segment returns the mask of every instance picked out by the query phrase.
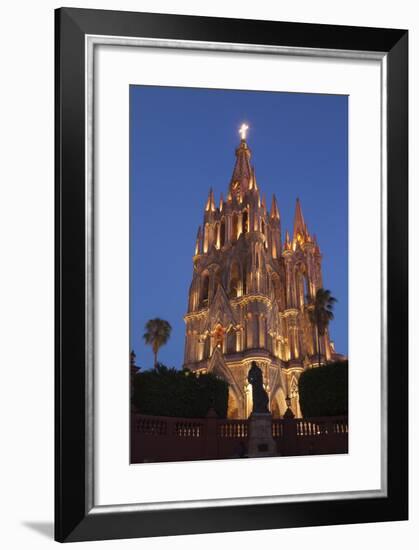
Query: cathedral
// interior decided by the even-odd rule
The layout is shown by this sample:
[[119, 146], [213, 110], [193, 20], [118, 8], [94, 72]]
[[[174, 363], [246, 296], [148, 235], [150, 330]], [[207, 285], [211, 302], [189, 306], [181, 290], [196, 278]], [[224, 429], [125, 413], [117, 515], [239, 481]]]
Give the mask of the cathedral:
[[[270, 211], [260, 193], [246, 138], [247, 125], [240, 128], [241, 141], [235, 153], [236, 159], [226, 199], [222, 195], [217, 207], [212, 189], [205, 204], [203, 224], [198, 230], [193, 261], [193, 276], [189, 291], [188, 308], [185, 318], [186, 330], [184, 367], [195, 372], [212, 372], [229, 383], [228, 418], [248, 418], [252, 410], [252, 392], [246, 376], [253, 360], [263, 371], [264, 386], [269, 396], [269, 409], [274, 417], [282, 417], [289, 404], [296, 417], [301, 417], [298, 394], [298, 378], [305, 369], [318, 366], [318, 356], [316, 328], [310, 323], [308, 315], [309, 301], [322, 286], [321, 253], [315, 236], [310, 233], [304, 220], [300, 200], [296, 199], [293, 233], [286, 231], [284, 243], [281, 236], [281, 219], [276, 197], [272, 197]], [[336, 353], [327, 331], [320, 338], [320, 353], [323, 362], [343, 358]]]

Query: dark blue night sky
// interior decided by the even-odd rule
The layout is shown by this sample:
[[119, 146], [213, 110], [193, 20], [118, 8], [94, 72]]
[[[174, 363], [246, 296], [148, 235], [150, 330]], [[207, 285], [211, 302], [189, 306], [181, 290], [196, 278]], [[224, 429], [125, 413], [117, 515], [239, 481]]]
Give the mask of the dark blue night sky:
[[268, 209], [271, 204], [272, 193], [276, 194], [281, 216], [283, 239], [287, 228], [291, 234], [296, 198], [300, 198], [306, 223], [311, 234], [316, 233], [323, 257], [323, 283], [338, 300], [335, 309], [335, 319], [329, 327], [337, 352], [348, 354], [348, 106], [347, 96], [218, 90], [143, 86], [130, 86], [130, 150], [131, 280], [130, 295], [131, 307], [130, 330], [131, 346], [137, 354], [137, 365], [149, 369], [153, 364], [152, 350], [143, 341], [144, 326], [148, 319], [158, 317], [168, 320], [173, 327], [171, 339], [159, 352], [159, 360], [168, 366], [182, 367], [184, 346], [184, 324], [197, 228], [202, 223], [204, 208], [210, 186], [214, 190], [217, 206], [221, 192], [226, 196], [235, 160], [235, 151], [240, 139], [238, 130], [242, 122], [249, 124], [248, 141], [260, 191], [266, 195]]

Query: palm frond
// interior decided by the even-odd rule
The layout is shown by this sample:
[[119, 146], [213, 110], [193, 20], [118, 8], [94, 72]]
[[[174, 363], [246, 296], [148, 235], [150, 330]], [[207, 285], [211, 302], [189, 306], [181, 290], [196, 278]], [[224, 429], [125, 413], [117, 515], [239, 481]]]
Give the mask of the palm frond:
[[338, 300], [334, 297], [333, 297], [330, 290], [322, 288], [318, 288], [314, 299], [308, 296], [307, 301], [310, 306], [314, 306], [308, 309], [308, 316], [311, 323], [317, 327], [320, 334], [324, 334], [330, 321], [334, 319], [333, 309], [334, 305]]
[[146, 331], [143, 335], [143, 339], [145, 340], [146, 344], [151, 345], [153, 351], [156, 355], [161, 346], [167, 343], [170, 337], [172, 328], [169, 322], [165, 320], [158, 318], [154, 318], [156, 319], [151, 319], [146, 323], [145, 328]]

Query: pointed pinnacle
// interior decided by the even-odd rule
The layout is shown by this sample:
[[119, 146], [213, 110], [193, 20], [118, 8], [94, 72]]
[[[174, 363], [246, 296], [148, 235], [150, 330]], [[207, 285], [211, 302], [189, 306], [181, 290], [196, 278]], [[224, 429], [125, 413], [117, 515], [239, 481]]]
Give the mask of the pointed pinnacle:
[[266, 196], [267, 195], [263, 194], [262, 201], [262, 206], [266, 211]]
[[280, 219], [279, 212], [275, 195], [273, 195], [272, 200], [272, 202], [270, 216], [273, 219]]
[[215, 204], [214, 195], [212, 187], [211, 186], [209, 193], [208, 198], [205, 209], [207, 211], [212, 210], [210, 211], [215, 211]]
[[291, 249], [291, 244], [289, 232], [287, 229], [286, 234], [285, 240], [285, 244], [284, 248], [288, 250]]
[[302, 237], [306, 237], [308, 233], [307, 229], [302, 212], [302, 210], [299, 198], [297, 198], [295, 211], [294, 222], [293, 238], [296, 239], [298, 234]]
[[255, 166], [253, 166], [252, 169], [252, 173], [253, 185], [255, 190], [258, 190], [257, 180], [256, 177]]
[[242, 140], [241, 144], [236, 150], [236, 160], [232, 176], [230, 182], [230, 190], [234, 190], [231, 188], [239, 184], [241, 191], [246, 191], [251, 182], [252, 176], [252, 172], [250, 164], [250, 158], [251, 154], [250, 150], [247, 146], [246, 142]]

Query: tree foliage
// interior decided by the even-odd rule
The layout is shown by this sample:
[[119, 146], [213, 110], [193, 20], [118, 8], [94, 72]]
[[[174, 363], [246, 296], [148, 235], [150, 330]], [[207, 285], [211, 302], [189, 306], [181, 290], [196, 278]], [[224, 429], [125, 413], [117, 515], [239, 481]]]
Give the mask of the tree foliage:
[[155, 369], [141, 372], [135, 375], [134, 380], [133, 402], [138, 411], [143, 414], [175, 417], [202, 418], [206, 416], [210, 407], [214, 408], [220, 418], [225, 418], [227, 413], [228, 397], [228, 383], [212, 374], [196, 374], [187, 370], [181, 371], [158, 364]]
[[304, 417], [331, 416], [348, 415], [348, 361], [342, 361], [333, 363], [307, 370], [301, 374], [299, 381], [299, 397], [301, 410]]
[[152, 347], [153, 352], [154, 356], [154, 366], [157, 367], [158, 363], [157, 358], [160, 347], [166, 344], [170, 337], [171, 332], [172, 328], [169, 322], [165, 320], [159, 318], [155, 318], [148, 321], [145, 327], [146, 332], [143, 335], [145, 342]]
[[307, 298], [308, 302], [308, 316], [310, 321], [316, 328], [318, 363], [321, 364], [321, 357], [319, 337], [324, 335], [328, 326], [330, 321], [334, 319], [333, 309], [334, 305], [337, 301], [331, 294], [330, 290], [327, 290], [323, 288], [318, 288], [314, 299], [311, 299], [309, 295]]

